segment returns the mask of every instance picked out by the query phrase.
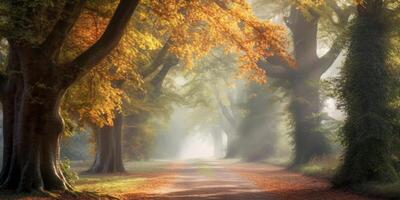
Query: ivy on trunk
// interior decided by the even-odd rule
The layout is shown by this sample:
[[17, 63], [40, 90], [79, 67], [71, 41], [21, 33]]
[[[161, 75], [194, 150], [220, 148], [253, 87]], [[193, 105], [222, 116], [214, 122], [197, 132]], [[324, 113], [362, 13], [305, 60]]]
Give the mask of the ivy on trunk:
[[341, 72], [341, 79], [339, 85], [339, 96], [344, 106], [347, 116], [344, 127], [342, 129], [342, 135], [345, 147], [344, 162], [333, 181], [336, 186], [345, 186], [362, 184], [368, 182], [392, 182], [399, 179], [391, 158], [391, 144], [395, 136], [391, 122], [391, 115], [389, 105], [388, 87], [389, 75], [388, 67], [386, 62], [388, 54], [388, 42], [387, 37], [388, 25], [388, 21], [385, 17], [384, 8], [384, 2], [381, 0], [366, 0], [363, 4], [358, 6], [358, 14], [351, 28], [350, 42], [348, 55], [343, 69]]

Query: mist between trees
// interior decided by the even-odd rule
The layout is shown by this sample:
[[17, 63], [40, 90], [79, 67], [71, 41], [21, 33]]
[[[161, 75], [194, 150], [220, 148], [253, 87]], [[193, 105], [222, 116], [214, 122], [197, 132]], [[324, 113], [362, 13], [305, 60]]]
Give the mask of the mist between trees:
[[399, 168], [399, 41], [399, 2], [395, 0], [336, 1], [332, 0], [319, 1], [307, 0], [290, 1], [260, 0], [151, 1], [127, 0], [109, 0], [33, 1], [19, 0], [0, 4], [0, 24], [1, 40], [0, 45], [3, 160], [0, 181], [1, 188], [21, 192], [74, 190], [62, 160], [86, 164], [85, 173], [96, 174], [125, 173], [125, 162], [160, 159], [165, 160], [206, 159], [237, 159], [244, 162], [266, 162], [283, 165], [295, 170], [319, 160], [328, 159], [334, 160], [335, 170], [332, 183], [338, 187], [357, 186], [372, 182], [383, 183], [397, 183]]

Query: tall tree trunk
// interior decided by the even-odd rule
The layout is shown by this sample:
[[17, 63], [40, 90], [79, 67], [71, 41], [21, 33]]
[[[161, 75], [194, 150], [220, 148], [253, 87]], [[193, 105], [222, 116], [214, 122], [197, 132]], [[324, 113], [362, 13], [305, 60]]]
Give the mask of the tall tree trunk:
[[96, 154], [94, 162], [92, 166], [88, 171], [90, 173], [113, 173], [126, 172], [123, 164], [122, 151], [122, 136], [123, 114], [118, 112], [115, 117], [113, 126], [105, 126], [97, 129], [96, 138]]
[[238, 142], [236, 136], [236, 135], [231, 134], [227, 133], [227, 142], [226, 153], [225, 158], [229, 159], [230, 158], [234, 158], [238, 156]]
[[[8, 82], [5, 89], [2, 101], [4, 110], [4, 162], [0, 179], [1, 187], [5, 189], [17, 189], [21, 191], [29, 192], [33, 190], [62, 190], [71, 188], [63, 176], [58, 164], [60, 143], [59, 142], [61, 134], [63, 130], [63, 121], [59, 112], [60, 102], [65, 91], [60, 85], [52, 85], [57, 82], [54, 79], [54, 71], [45, 70], [52, 65], [45, 59], [36, 60], [36, 56], [41, 56], [33, 49], [12, 45], [10, 49], [10, 59], [7, 68], [9, 75]], [[39, 73], [45, 71], [45, 79]]]
[[[2, 96], [3, 124], [3, 155], [2, 170], [0, 176], [0, 184], [2, 185], [10, 175], [9, 175], [11, 167], [12, 162], [13, 148], [13, 139], [16, 127], [16, 121], [18, 118], [17, 114], [20, 106], [23, 87], [23, 80], [21, 74], [15, 73], [10, 75], [5, 84], [4, 89]], [[13, 48], [10, 48], [8, 59], [7, 71], [20, 71], [20, 65], [17, 54]], [[17, 177], [16, 173], [14, 176]]]
[[340, 85], [340, 97], [344, 104], [347, 116], [343, 130], [343, 138], [345, 142], [345, 147], [344, 162], [333, 181], [336, 186], [345, 186], [362, 184], [368, 182], [392, 182], [398, 180], [398, 175], [394, 168], [391, 156], [391, 144], [394, 137], [393, 128], [392, 124], [390, 123], [391, 117], [388, 105], [389, 101], [388, 88], [389, 74], [387, 65], [388, 45], [387, 33], [389, 20], [385, 19], [384, 4], [383, 0], [366, 0], [363, 4], [358, 6], [358, 14], [352, 27], [349, 50], [345, 65], [341, 72], [342, 78]]
[[292, 116], [293, 124], [294, 157], [292, 165], [295, 165], [307, 163], [310, 159], [324, 155], [329, 153], [330, 146], [326, 136], [321, 130], [321, 121], [319, 117], [321, 110], [321, 103], [319, 91], [319, 81], [324, 71], [319, 69], [323, 67], [318, 65], [319, 59], [317, 55], [317, 36], [319, 17], [317, 15], [306, 18], [303, 13], [296, 8], [292, 7], [291, 14], [287, 19], [286, 23], [293, 34], [294, 48], [294, 55], [298, 65], [298, 69], [291, 71], [289, 78], [290, 86], [288, 89], [290, 97], [290, 101], [289, 110]]
[[214, 127], [211, 134], [212, 134], [214, 146], [214, 155], [217, 159], [222, 158], [223, 158], [224, 154], [223, 147], [223, 139], [221, 130], [215, 127]]
[[[259, 65], [265, 69], [271, 77], [287, 80], [290, 83], [287, 89], [290, 99], [290, 103], [289, 110], [292, 116], [294, 128], [293, 132], [294, 154], [293, 165], [304, 164], [314, 157], [322, 156], [329, 153], [330, 145], [325, 135], [321, 131], [321, 121], [319, 117], [321, 110], [321, 105], [319, 91], [319, 82], [321, 77], [332, 64], [340, 53], [343, 47], [339, 37], [337, 39], [330, 49], [325, 55], [318, 57], [317, 52], [317, 39], [318, 25], [320, 16], [310, 9], [310, 17], [305, 17], [301, 10], [295, 5], [292, 5], [289, 17], [285, 17], [285, 23], [292, 33], [294, 48], [293, 52], [297, 63], [297, 68], [294, 69], [275, 58], [270, 58], [267, 63], [260, 62]], [[339, 21], [346, 23], [350, 15], [344, 14]]]
[[321, 120], [320, 116], [321, 108], [321, 103], [319, 91], [319, 78], [315, 80], [309, 78], [305, 80], [292, 80], [291, 85], [291, 89], [289, 110], [292, 116], [292, 123], [294, 130], [293, 134], [294, 146], [294, 156], [293, 165], [306, 163], [315, 157], [319, 157], [330, 152], [330, 146], [328, 140], [321, 130]]

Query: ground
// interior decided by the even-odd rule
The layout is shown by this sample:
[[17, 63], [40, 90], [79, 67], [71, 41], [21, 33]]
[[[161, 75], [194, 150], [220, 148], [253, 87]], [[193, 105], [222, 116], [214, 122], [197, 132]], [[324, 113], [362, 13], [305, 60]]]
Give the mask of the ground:
[[[125, 174], [103, 175], [96, 175], [81, 174], [79, 180], [75, 183], [77, 191], [85, 191], [82, 196], [76, 197], [69, 195], [64, 195], [58, 198], [65, 199], [99, 199], [110, 199], [114, 198], [125, 199], [160, 200], [258, 200], [273, 200], [288, 199], [298, 200], [302, 199], [311, 200], [357, 200], [372, 199], [357, 195], [347, 191], [331, 189], [329, 182], [325, 179], [312, 178], [296, 173], [287, 171], [283, 168], [267, 164], [241, 163], [234, 161], [181, 161], [177, 162], [161, 161], [154, 161], [152, 162], [143, 162], [127, 163], [126, 166], [129, 172]], [[73, 168], [78, 171], [83, 171], [88, 167], [86, 163], [74, 163]], [[0, 199], [15, 198], [18, 196], [0, 196]], [[17, 197], [20, 199], [33, 199], [28, 197]], [[34, 199], [49, 199], [38, 197]]]

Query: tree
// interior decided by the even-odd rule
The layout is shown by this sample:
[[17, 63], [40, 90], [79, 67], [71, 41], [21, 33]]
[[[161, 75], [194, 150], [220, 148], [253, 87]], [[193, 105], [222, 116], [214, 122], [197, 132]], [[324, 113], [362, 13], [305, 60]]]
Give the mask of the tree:
[[278, 127], [281, 121], [278, 111], [280, 107], [278, 100], [279, 96], [268, 87], [269, 85], [250, 84], [246, 87], [247, 99], [243, 106], [246, 112], [245, 116], [240, 123], [239, 130], [240, 145], [238, 146], [240, 155], [243, 160], [253, 162], [262, 160], [273, 156], [276, 150], [278, 139]]
[[67, 190], [72, 188], [64, 178], [59, 166], [59, 140], [64, 128], [64, 124], [60, 112], [61, 101], [67, 89], [86, 74], [112, 50], [118, 43], [130, 18], [139, 2], [134, 0], [121, 0], [118, 5], [111, 20], [99, 40], [74, 59], [66, 62], [60, 62], [59, 58], [64, 42], [71, 30], [85, 5], [85, 0], [70, 1], [38, 2], [19, 0], [21, 1], [2, 2], [7, 8], [7, 14], [8, 18], [4, 34], [9, 43], [9, 48], [7, 68], [7, 82], [2, 95], [2, 102], [4, 113], [4, 163], [0, 178], [1, 188], [27, 192], [46, 190]]
[[93, 173], [105, 173], [126, 172], [123, 164], [122, 151], [122, 134], [123, 118], [123, 114], [119, 112], [114, 117], [113, 125], [111, 126], [107, 125], [96, 130], [96, 153], [94, 162], [88, 172]]
[[319, 89], [319, 82], [322, 75], [326, 72], [336, 59], [342, 50], [344, 43], [342, 42], [343, 38], [339, 35], [333, 43], [328, 52], [321, 56], [317, 55], [318, 34], [321, 30], [318, 28], [328, 22], [330, 26], [341, 27], [345, 27], [352, 12], [351, 7], [342, 7], [335, 1], [327, 1], [322, 4], [311, 1], [296, 1], [296, 3], [289, 4], [289, 16], [285, 17], [284, 21], [291, 33], [293, 48], [293, 54], [297, 64], [296, 68], [292, 68], [285, 64], [281, 63], [279, 59], [272, 57], [259, 62], [259, 66], [267, 71], [269, 77], [275, 78], [283, 81], [289, 97], [290, 101], [288, 108], [291, 115], [293, 129], [294, 156], [293, 165], [304, 164], [313, 158], [330, 153], [329, 141], [321, 130], [321, 101]]
[[385, 2], [381, 0], [365, 0], [357, 6], [357, 15], [351, 28], [349, 50], [344, 68], [341, 72], [341, 79], [339, 83], [339, 89], [340, 99], [347, 114], [345, 124], [342, 130], [342, 135], [345, 147], [344, 162], [333, 181], [336, 186], [352, 186], [369, 182], [392, 182], [398, 179], [398, 175], [394, 168], [391, 156], [391, 146], [392, 142], [395, 137], [391, 120], [393, 116], [390, 111], [389, 104], [389, 70], [387, 65], [389, 45], [388, 41], [389, 23], [386, 12], [387, 8]]
[[[140, 20], [140, 16], [146, 14], [142, 6], [138, 6], [136, 13], [133, 18], [127, 26], [127, 30], [122, 38], [120, 43], [109, 55], [81, 80], [68, 90], [63, 103], [63, 108], [67, 113], [67, 117], [71, 118], [79, 122], [78, 125], [89, 127], [93, 130], [96, 154], [94, 162], [88, 172], [93, 173], [107, 173], [124, 172], [122, 157], [122, 137], [123, 123], [125, 115], [124, 104], [129, 101], [125, 85], [129, 85], [129, 89], [138, 92], [143, 92], [143, 81], [138, 69], [141, 64], [148, 62], [154, 50], [158, 49], [159, 41], [146, 29], [136, 30], [140, 23], [148, 24], [149, 22], [145, 20]], [[99, 38], [106, 27], [111, 16], [105, 13], [111, 13], [115, 3], [111, 2], [112, 3], [99, 5], [88, 5], [75, 25], [68, 39], [65, 49], [67, 49], [65, 57], [76, 54], [82, 51]]]

